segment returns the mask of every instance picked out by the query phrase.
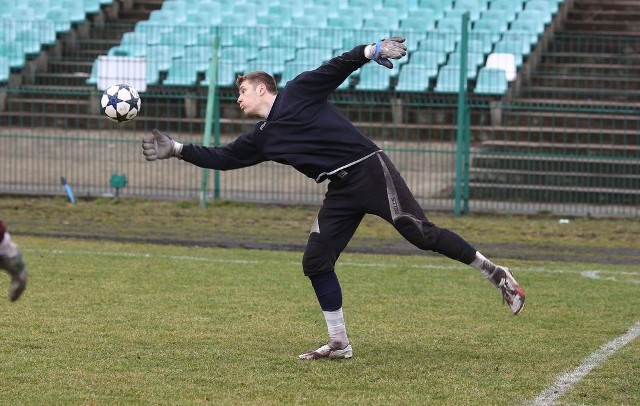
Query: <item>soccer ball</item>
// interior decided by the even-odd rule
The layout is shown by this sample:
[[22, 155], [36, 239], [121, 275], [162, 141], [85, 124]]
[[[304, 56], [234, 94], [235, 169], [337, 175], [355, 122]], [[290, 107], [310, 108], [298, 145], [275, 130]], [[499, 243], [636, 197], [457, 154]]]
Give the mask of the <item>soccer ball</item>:
[[140, 110], [141, 106], [141, 100], [137, 91], [132, 87], [126, 84], [118, 84], [109, 87], [103, 94], [101, 100], [101, 108], [103, 112], [110, 120], [118, 123], [127, 122], [134, 119]]

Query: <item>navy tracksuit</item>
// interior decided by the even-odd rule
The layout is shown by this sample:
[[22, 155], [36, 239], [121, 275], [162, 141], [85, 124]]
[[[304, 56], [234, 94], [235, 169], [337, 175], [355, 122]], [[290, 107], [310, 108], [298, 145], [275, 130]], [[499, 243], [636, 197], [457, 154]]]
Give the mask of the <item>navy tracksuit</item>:
[[382, 217], [394, 226], [405, 239], [423, 250], [431, 250], [467, 264], [475, 259], [476, 250], [454, 232], [439, 228], [427, 220], [422, 210], [393, 164], [377, 145], [361, 132], [327, 100], [329, 95], [353, 72], [369, 61], [364, 55], [365, 46], [361, 45], [333, 59], [314, 70], [303, 72], [288, 83], [277, 96], [266, 120], [257, 123], [252, 131], [221, 147], [208, 147], [193, 145], [183, 145], [182, 159], [200, 167], [223, 170], [241, 168], [267, 161], [273, 161], [291, 166], [317, 182], [330, 180], [324, 201], [310, 235], [303, 259], [304, 274], [310, 276], [333, 273], [335, 261], [352, 237], [365, 214], [369, 213]]

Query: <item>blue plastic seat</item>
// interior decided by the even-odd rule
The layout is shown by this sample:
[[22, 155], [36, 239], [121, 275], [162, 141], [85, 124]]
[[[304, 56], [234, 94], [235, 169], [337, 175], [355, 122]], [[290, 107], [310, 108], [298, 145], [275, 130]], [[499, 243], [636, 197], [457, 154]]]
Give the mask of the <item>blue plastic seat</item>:
[[163, 85], [170, 86], [195, 86], [197, 83], [197, 73], [196, 66], [190, 61], [178, 59], [173, 61], [167, 73], [167, 78], [163, 81]]
[[285, 86], [287, 82], [293, 79], [301, 73], [309, 70], [314, 69], [318, 66], [307, 61], [296, 61], [289, 61], [285, 63], [285, 66], [278, 85], [281, 88]]
[[437, 75], [437, 69], [434, 73], [430, 68], [420, 65], [416, 66], [408, 64], [401, 67], [398, 77], [398, 81], [394, 90], [401, 92], [427, 92], [431, 81], [429, 80]]
[[[441, 68], [438, 74], [436, 84], [434, 91], [440, 93], [456, 93], [459, 91], [460, 73], [460, 68], [453, 66], [445, 66]], [[467, 85], [465, 80], [464, 86], [466, 90]]]
[[482, 94], [493, 94], [498, 95], [505, 94], [508, 89], [508, 82], [505, 75], [505, 71], [501, 69], [491, 68], [481, 68], [478, 74], [477, 82], [473, 93]]
[[72, 22], [68, 10], [64, 9], [60, 7], [54, 7], [50, 8], [46, 15], [46, 19], [52, 21], [55, 25], [55, 29], [57, 33], [65, 33], [70, 31]]
[[388, 91], [390, 88], [390, 78], [397, 73], [397, 70], [391, 70], [380, 66], [374, 63], [369, 63], [360, 68], [358, 75], [359, 79], [355, 86], [356, 90], [377, 91]]
[[9, 64], [12, 69], [20, 69], [24, 67], [26, 60], [25, 54], [22, 45], [16, 42], [11, 42], [7, 43], [0, 43], [0, 56], [7, 58]]
[[4, 57], [5, 56], [0, 56], [0, 83], [3, 83], [8, 81], [10, 77], [10, 66], [8, 58]]

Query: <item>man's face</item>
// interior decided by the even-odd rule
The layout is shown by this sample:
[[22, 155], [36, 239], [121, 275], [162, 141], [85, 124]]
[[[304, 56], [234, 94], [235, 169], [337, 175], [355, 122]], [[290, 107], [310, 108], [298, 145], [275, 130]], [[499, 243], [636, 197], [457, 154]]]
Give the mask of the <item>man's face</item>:
[[249, 117], [258, 115], [258, 109], [260, 102], [261, 95], [264, 93], [264, 84], [255, 84], [247, 80], [244, 80], [239, 87], [239, 95], [237, 101], [241, 110], [244, 112], [245, 116]]

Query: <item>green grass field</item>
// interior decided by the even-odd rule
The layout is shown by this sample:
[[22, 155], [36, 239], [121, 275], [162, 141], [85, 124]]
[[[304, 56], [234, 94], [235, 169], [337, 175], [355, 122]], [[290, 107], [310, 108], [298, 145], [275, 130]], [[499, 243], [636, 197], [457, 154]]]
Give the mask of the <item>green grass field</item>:
[[[338, 268], [345, 299], [344, 309], [355, 358], [345, 361], [300, 361], [295, 355], [325, 343], [326, 327], [309, 282], [300, 271], [301, 252], [215, 248], [40, 237], [17, 234], [13, 235], [22, 247], [32, 275], [28, 289], [18, 302], [1, 301], [0, 405], [52, 405], [211, 404], [248, 405], [313, 404], [376, 405], [403, 404], [484, 405], [528, 404], [556, 381], [558, 376], [575, 368], [606, 343], [622, 335], [640, 321], [640, 271], [637, 266], [558, 261], [507, 260], [527, 294], [527, 306], [522, 315], [513, 318], [498, 292], [474, 270], [437, 255], [385, 255], [344, 253]], [[560, 405], [635, 405], [640, 403], [640, 339], [616, 350], [559, 398]], [[0, 280], [0, 289], [6, 290], [8, 277]]]

